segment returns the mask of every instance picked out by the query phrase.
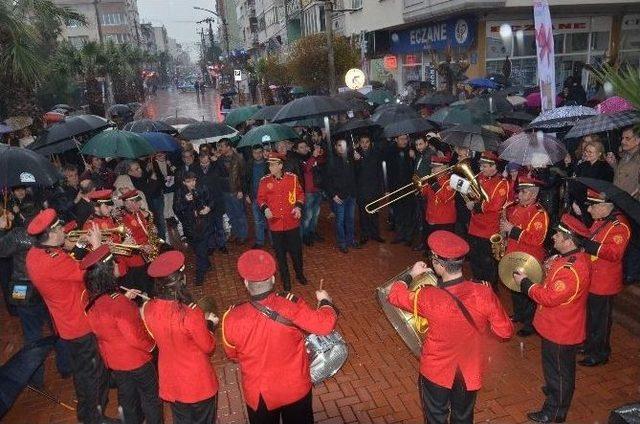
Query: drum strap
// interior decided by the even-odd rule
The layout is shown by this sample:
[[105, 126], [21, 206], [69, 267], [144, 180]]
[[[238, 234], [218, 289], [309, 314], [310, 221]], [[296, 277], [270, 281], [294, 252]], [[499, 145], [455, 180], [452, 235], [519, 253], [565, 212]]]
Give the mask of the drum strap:
[[265, 306], [258, 302], [254, 301], [250, 301], [250, 304], [260, 312], [267, 317], [281, 324], [291, 327], [300, 328], [295, 325], [292, 321], [284, 317], [277, 312]]
[[456, 296], [454, 294], [443, 288], [441, 289], [450, 296], [454, 301], [466, 319], [469, 323], [476, 331], [480, 332], [473, 318], [468, 310], [462, 301]]

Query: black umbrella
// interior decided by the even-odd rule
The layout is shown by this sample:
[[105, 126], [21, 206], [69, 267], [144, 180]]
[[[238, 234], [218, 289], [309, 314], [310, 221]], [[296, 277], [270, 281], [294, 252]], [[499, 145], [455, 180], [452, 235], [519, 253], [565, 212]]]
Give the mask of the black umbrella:
[[272, 121], [276, 115], [279, 110], [283, 108], [283, 105], [269, 105], [271, 106], [266, 106], [258, 110], [251, 116], [250, 120], [261, 120]]
[[4, 145], [0, 145], [0, 187], [10, 187], [22, 185], [34, 185], [46, 187], [54, 185], [61, 177], [60, 173], [46, 157], [41, 154], [25, 148], [13, 147]]
[[52, 110], [58, 109], [62, 109], [68, 111], [73, 111], [74, 109], [73, 107], [67, 104], [57, 104], [52, 107]]
[[487, 150], [496, 151], [501, 138], [498, 135], [486, 129], [479, 125], [469, 124], [461, 124], [440, 132], [442, 141], [450, 145], [467, 148], [473, 151], [482, 152]]
[[142, 104], [138, 102], [130, 102], [132, 103], [127, 103], [127, 105], [131, 110], [136, 111], [142, 107]]
[[350, 111], [354, 111], [353, 112], [369, 110], [372, 107], [367, 102], [362, 100], [354, 97], [349, 99], [345, 100], [345, 102], [348, 106]]
[[536, 116], [523, 111], [509, 111], [505, 112], [499, 114], [497, 118], [498, 122], [508, 123], [512, 123], [520, 125], [530, 122], [536, 118]]
[[334, 97], [342, 100], [346, 100], [350, 99], [355, 98], [365, 101], [366, 101], [367, 97], [365, 95], [358, 91], [354, 90], [348, 90], [339, 93], [334, 96]]
[[640, 202], [631, 196], [630, 194], [616, 186], [612, 183], [607, 181], [596, 179], [583, 177], [575, 178], [575, 180], [592, 189], [605, 194], [607, 201], [612, 203], [628, 217], [632, 219], [635, 222], [636, 226], [640, 225]]
[[405, 134], [412, 134], [435, 130], [434, 124], [425, 118], [417, 117], [419, 118], [411, 118], [396, 122], [391, 123], [384, 126], [384, 136], [388, 138], [399, 136]]
[[227, 136], [231, 137], [237, 134], [237, 130], [225, 124], [206, 121], [201, 121], [186, 126], [180, 130], [180, 135], [189, 140], [193, 140], [209, 138], [219, 138]]
[[198, 121], [198, 120], [190, 117], [174, 116], [169, 116], [171, 117], [167, 117], [162, 120], [163, 122], [169, 125], [185, 125], [195, 123], [199, 122]]
[[27, 345], [14, 354], [11, 358], [0, 367], [0, 418], [6, 414], [17, 398], [27, 385], [32, 376], [45, 360], [48, 355], [53, 348], [58, 336], [50, 336]]
[[115, 104], [108, 109], [108, 116], [112, 117], [112, 118], [117, 116], [120, 117], [124, 118], [126, 117], [133, 116], [134, 112], [132, 111], [130, 107], [124, 104]]
[[81, 115], [65, 118], [64, 120], [53, 125], [44, 131], [37, 140], [28, 147], [31, 150], [37, 151], [43, 154], [60, 153], [75, 148], [75, 143], [68, 140], [74, 137], [85, 135], [90, 135], [95, 132], [98, 132], [110, 126], [110, 122], [100, 116], [92, 115]]
[[435, 93], [430, 93], [418, 99], [415, 104], [418, 105], [422, 105], [434, 107], [445, 106], [455, 102], [459, 99], [449, 93], [443, 92], [433, 92]]
[[391, 123], [403, 120], [420, 117], [417, 111], [409, 106], [402, 104], [395, 103], [391, 104], [378, 106], [371, 117], [371, 121], [381, 126], [385, 126]]
[[344, 101], [334, 98], [326, 96], [306, 96], [292, 101], [287, 104], [277, 113], [272, 122], [277, 123], [296, 120], [313, 117], [324, 116], [328, 116], [349, 111], [349, 107]]
[[601, 114], [581, 120], [577, 124], [573, 126], [565, 136], [565, 138], [576, 138], [584, 136], [631, 126], [640, 123], [640, 111], [623, 111], [609, 114]]
[[512, 104], [507, 100], [506, 96], [499, 95], [495, 95], [484, 96], [480, 96], [472, 99], [467, 102], [467, 107], [471, 109], [476, 109], [482, 112], [496, 113], [500, 113], [509, 112], [513, 110]]
[[150, 132], [162, 132], [170, 134], [178, 133], [176, 129], [170, 125], [164, 122], [160, 121], [155, 121], [148, 119], [142, 119], [140, 120], [136, 120], [128, 123], [122, 128], [126, 131], [129, 131], [137, 133]]
[[356, 131], [362, 132], [379, 129], [381, 127], [377, 124], [373, 123], [370, 119], [353, 119], [337, 127], [334, 131], [335, 134]]

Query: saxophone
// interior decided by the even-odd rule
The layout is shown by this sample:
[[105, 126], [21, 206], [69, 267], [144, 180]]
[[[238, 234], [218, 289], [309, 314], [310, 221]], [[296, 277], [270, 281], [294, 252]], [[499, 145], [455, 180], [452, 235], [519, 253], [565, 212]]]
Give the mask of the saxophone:
[[154, 222], [154, 217], [151, 211], [147, 211], [146, 223], [148, 230], [148, 243], [151, 248], [151, 252], [147, 254], [143, 254], [145, 261], [150, 262], [154, 260], [158, 256], [160, 252], [160, 245], [165, 242], [159, 237], [157, 229]]
[[[505, 254], [507, 245], [507, 235], [502, 233], [503, 232], [499, 232], [492, 235], [489, 240], [491, 245], [491, 249], [493, 257], [499, 262]], [[501, 213], [500, 222], [507, 221], [506, 212], [507, 208], [515, 204], [517, 202], [507, 202], [502, 208]]]

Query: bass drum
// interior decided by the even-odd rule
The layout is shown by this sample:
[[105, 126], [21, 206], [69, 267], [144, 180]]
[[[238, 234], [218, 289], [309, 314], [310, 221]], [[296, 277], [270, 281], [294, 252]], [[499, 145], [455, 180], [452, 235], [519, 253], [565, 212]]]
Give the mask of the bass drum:
[[328, 336], [322, 336], [311, 334], [306, 337], [305, 344], [309, 356], [311, 380], [313, 384], [318, 384], [336, 374], [345, 362], [348, 356], [348, 350], [347, 345], [339, 332], [334, 330]]
[[[387, 299], [391, 288], [394, 282], [401, 280], [402, 276], [411, 269], [409, 267], [402, 272], [390, 279], [382, 286], [376, 289], [377, 298], [383, 311], [393, 327], [416, 357], [420, 357], [424, 337], [424, 333], [419, 332], [415, 316], [411, 313], [398, 308], [390, 304]], [[437, 286], [437, 277], [431, 273], [425, 273], [413, 279], [409, 289], [414, 292], [419, 288], [428, 285]]]

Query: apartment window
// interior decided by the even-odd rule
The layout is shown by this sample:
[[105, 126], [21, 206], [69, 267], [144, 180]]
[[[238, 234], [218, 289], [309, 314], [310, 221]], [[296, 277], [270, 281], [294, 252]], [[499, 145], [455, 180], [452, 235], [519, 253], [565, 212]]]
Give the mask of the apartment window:
[[108, 34], [104, 37], [106, 41], [111, 41], [117, 44], [122, 44], [127, 43], [131, 40], [129, 34], [123, 34], [119, 33], [117, 34]]
[[124, 25], [125, 23], [125, 19], [123, 14], [121, 13], [102, 13], [101, 16], [101, 24], [106, 26], [115, 25]]
[[77, 49], [78, 49], [82, 48], [84, 44], [88, 43], [90, 37], [86, 36], [72, 36], [67, 38], [69, 39], [68, 40], [73, 47]]
[[363, 5], [363, 0], [352, 0], [352, 5], [350, 6], [354, 9], [361, 9]]
[[80, 21], [79, 21], [75, 19], [70, 19], [66, 24], [67, 27], [70, 28], [77, 28], [83, 25], [82, 24]]

